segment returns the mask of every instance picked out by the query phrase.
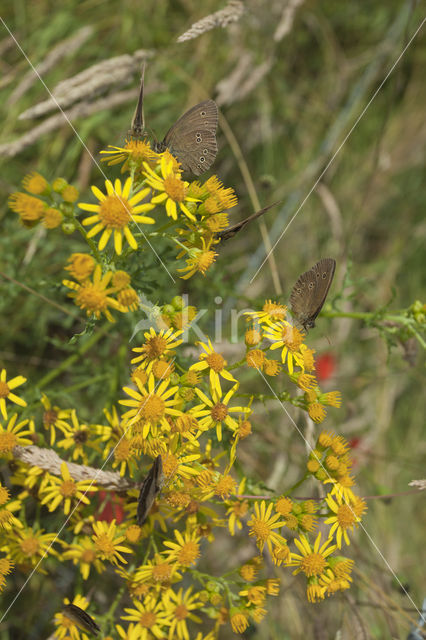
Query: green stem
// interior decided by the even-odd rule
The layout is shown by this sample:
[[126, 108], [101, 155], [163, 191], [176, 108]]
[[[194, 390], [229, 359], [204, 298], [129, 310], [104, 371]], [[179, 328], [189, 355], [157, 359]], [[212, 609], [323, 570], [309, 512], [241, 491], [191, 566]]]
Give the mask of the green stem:
[[289, 495], [303, 483], [309, 476], [308, 472], [307, 474], [306, 472], [305, 475], [296, 483], [286, 491], [283, 495], [287, 496], [288, 495]]
[[98, 251], [96, 244], [91, 239], [87, 237], [87, 233], [85, 229], [82, 225], [77, 218], [74, 218], [74, 222], [77, 228], [83, 236], [85, 240], [89, 246], [92, 252], [96, 258], [97, 262], [101, 262], [101, 257]]
[[38, 388], [42, 389], [48, 385], [53, 380], [59, 376], [63, 372], [69, 368], [83, 356], [88, 351], [110, 330], [112, 325], [109, 323], [100, 328], [98, 332], [94, 334], [83, 344], [77, 348], [76, 352], [71, 355], [56, 368], [51, 371], [42, 378], [38, 384]]

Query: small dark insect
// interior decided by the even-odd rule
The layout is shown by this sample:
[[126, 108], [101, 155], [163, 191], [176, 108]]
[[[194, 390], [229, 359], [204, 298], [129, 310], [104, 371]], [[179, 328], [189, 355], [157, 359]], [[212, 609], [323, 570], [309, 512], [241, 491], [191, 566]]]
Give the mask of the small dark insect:
[[100, 632], [100, 628], [89, 614], [79, 607], [73, 604], [68, 604], [63, 607], [62, 613], [80, 628], [86, 631], [88, 631], [96, 635]]
[[315, 321], [324, 304], [333, 279], [336, 265], [335, 259], [327, 258], [319, 261], [309, 270], [301, 275], [294, 286], [290, 297], [290, 301], [293, 314], [306, 331], [315, 326]]
[[[206, 100], [196, 105], [183, 114], [171, 127], [161, 142], [157, 141], [153, 144], [155, 152], [162, 152], [168, 149], [178, 159], [184, 171], [190, 171], [196, 176], [208, 170], [215, 160], [217, 153], [216, 131], [218, 122], [218, 109], [216, 103], [212, 100]], [[144, 75], [145, 66], [143, 66], [140, 90], [137, 106], [129, 132], [132, 137], [142, 137], [146, 135], [143, 111]]]
[[137, 516], [137, 522], [139, 526], [143, 525], [147, 518], [155, 500], [159, 494], [163, 485], [164, 480], [161, 455], [158, 455], [143, 482], [140, 491], [138, 499]]
[[223, 242], [233, 237], [240, 231], [248, 224], [252, 221], [261, 216], [265, 213], [270, 209], [278, 204], [283, 201], [278, 201], [252, 214], [242, 221], [232, 226], [217, 234], [216, 238], [218, 238]]

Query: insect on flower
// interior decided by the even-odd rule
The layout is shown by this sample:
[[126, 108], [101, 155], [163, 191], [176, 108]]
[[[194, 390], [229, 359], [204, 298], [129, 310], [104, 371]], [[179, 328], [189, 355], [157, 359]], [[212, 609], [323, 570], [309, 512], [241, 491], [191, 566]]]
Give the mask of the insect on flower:
[[158, 455], [142, 484], [139, 494], [137, 512], [137, 522], [139, 526], [143, 525], [147, 518], [154, 502], [156, 498], [159, 494], [163, 485], [164, 478], [163, 474], [162, 459], [161, 455]]
[[96, 635], [100, 632], [100, 628], [89, 614], [79, 607], [73, 604], [68, 604], [63, 607], [62, 613], [81, 629], [88, 631]]

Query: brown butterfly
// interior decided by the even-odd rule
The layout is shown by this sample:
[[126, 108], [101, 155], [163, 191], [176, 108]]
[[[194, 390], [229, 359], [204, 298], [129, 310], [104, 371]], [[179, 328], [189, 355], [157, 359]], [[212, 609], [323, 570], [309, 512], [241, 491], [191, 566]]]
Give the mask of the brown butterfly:
[[315, 326], [315, 321], [324, 304], [326, 298], [333, 279], [336, 265], [335, 259], [330, 258], [325, 258], [317, 262], [312, 268], [301, 275], [294, 286], [290, 298], [291, 307], [293, 314], [306, 331]]
[[158, 455], [143, 482], [139, 493], [137, 511], [137, 522], [139, 526], [143, 525], [147, 518], [155, 500], [159, 494], [163, 485], [164, 480], [161, 455]]
[[223, 242], [233, 237], [240, 231], [248, 224], [252, 221], [261, 216], [265, 213], [270, 209], [278, 204], [283, 201], [279, 201], [267, 206], [260, 210], [252, 214], [242, 221], [232, 226], [215, 235]]
[[[171, 127], [161, 142], [156, 141], [153, 146], [155, 151], [160, 153], [167, 149], [178, 159], [184, 171], [189, 171], [197, 176], [208, 170], [215, 160], [217, 153], [216, 131], [218, 122], [218, 109], [216, 103], [212, 100], [206, 100], [196, 105], [183, 114]], [[143, 111], [144, 67], [142, 71], [141, 86], [136, 109], [129, 134], [135, 137], [146, 136]]]
[[80, 628], [86, 631], [88, 631], [96, 635], [101, 631], [100, 627], [96, 623], [90, 615], [82, 609], [76, 605], [72, 604], [68, 604], [63, 607], [62, 613]]

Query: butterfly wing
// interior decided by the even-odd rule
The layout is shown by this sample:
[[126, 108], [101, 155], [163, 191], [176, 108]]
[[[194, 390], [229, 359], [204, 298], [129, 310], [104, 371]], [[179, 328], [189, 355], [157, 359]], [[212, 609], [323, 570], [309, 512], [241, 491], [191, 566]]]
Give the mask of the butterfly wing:
[[185, 171], [190, 171], [195, 175], [199, 175], [209, 169], [213, 163], [217, 154], [216, 130], [218, 121], [218, 111], [216, 103], [212, 100], [206, 100], [196, 105], [183, 114], [175, 124], [168, 131], [162, 143], [158, 146], [160, 151], [168, 148], [174, 156], [176, 156]]
[[304, 328], [306, 330], [315, 326], [315, 320], [322, 308], [326, 298], [334, 276], [336, 263], [334, 259], [330, 258], [326, 258], [317, 262], [312, 268], [301, 275], [294, 286], [290, 298], [290, 302], [292, 310], [297, 319]]
[[148, 516], [154, 502], [161, 490], [163, 481], [162, 459], [160, 454], [155, 460], [152, 466], [144, 480], [141, 487], [138, 499], [137, 514], [137, 522], [139, 526], [142, 526]]

